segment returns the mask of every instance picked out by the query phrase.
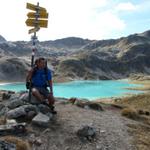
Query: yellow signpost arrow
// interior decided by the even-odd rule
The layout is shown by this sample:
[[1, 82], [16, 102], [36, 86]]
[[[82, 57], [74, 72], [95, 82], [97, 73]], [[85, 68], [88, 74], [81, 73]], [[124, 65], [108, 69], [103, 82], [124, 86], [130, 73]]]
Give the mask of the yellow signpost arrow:
[[47, 28], [48, 22], [47, 20], [39, 20], [31, 19], [27, 19], [26, 21], [26, 25], [29, 26], [35, 27], [39, 26], [40, 27]]
[[28, 34], [34, 33], [40, 30], [40, 27], [37, 27], [30, 29], [28, 33], [30, 33]]
[[34, 18], [38, 17], [41, 18], [48, 18], [48, 13], [44, 11], [40, 11], [39, 13], [31, 12], [30, 12], [27, 14], [28, 18]]
[[42, 7], [40, 7], [36, 5], [29, 3], [27, 3], [26, 8], [32, 10], [36, 11], [37, 10], [46, 11], [46, 9]]

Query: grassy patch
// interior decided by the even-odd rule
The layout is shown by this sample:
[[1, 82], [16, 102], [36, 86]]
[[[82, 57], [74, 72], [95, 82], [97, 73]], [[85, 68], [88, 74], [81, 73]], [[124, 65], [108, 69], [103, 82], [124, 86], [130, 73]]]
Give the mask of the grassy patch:
[[132, 119], [137, 119], [139, 116], [136, 110], [132, 108], [124, 108], [121, 113], [122, 115]]
[[150, 93], [146, 93], [142, 94], [130, 96], [128, 97], [129, 96], [121, 98], [120, 100], [115, 103], [124, 105], [138, 109], [141, 109], [150, 110]]
[[124, 108], [121, 113], [122, 113], [122, 115], [137, 121], [137, 123], [128, 125], [129, 129], [129, 132], [133, 135], [134, 139], [133, 139], [134, 144], [137, 148], [137, 150], [149, 150], [150, 148], [150, 91], [150, 80], [144, 80], [142, 77], [142, 80], [136, 80], [132, 81], [132, 83], [137, 84], [143, 84], [143, 86], [134, 88], [129, 88], [131, 89], [138, 90], [142, 90], [147, 91], [146, 93], [135, 95], [123, 97], [116, 101], [115, 100], [115, 104], [125, 106], [128, 108]]
[[133, 142], [135, 146], [136, 144], [137, 150], [149, 150], [150, 146], [150, 126], [145, 125], [141, 124], [128, 124], [129, 130], [130, 133], [132, 133], [130, 134], [134, 136], [134, 139]]
[[17, 137], [11, 136], [6, 136], [2, 138], [0, 138], [10, 143], [12, 143], [16, 145], [17, 150], [31, 150], [31, 148], [28, 142]]

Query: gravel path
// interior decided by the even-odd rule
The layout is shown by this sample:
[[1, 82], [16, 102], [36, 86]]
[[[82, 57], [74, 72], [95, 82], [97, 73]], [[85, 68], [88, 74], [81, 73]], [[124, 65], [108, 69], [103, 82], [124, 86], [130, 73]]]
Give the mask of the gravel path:
[[[57, 103], [56, 108], [58, 112], [57, 116], [55, 117], [53, 121], [51, 121], [50, 126], [48, 129], [41, 129], [37, 128], [36, 131], [36, 137], [40, 138], [42, 141], [42, 145], [38, 147], [37, 146], [32, 149], [37, 150], [133, 150], [135, 149], [133, 145], [131, 143], [132, 138], [128, 133], [126, 124], [131, 123], [132, 121], [121, 116], [119, 110], [116, 108], [111, 107], [105, 108], [104, 107], [104, 111], [95, 111], [93, 110], [80, 108], [74, 105], [68, 104], [64, 105], [64, 104]], [[96, 137], [92, 142], [86, 141], [81, 141], [76, 134], [76, 131], [82, 127], [82, 126], [87, 125], [94, 127], [96, 131]]]

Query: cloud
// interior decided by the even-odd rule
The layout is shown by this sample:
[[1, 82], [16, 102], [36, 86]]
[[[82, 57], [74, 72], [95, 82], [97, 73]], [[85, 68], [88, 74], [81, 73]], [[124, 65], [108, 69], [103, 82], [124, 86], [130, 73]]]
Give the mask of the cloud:
[[[75, 36], [84, 38], [95, 39], [102, 39], [107, 37], [108, 38], [111, 33], [112, 32], [116, 31], [116, 32], [124, 30], [125, 26], [126, 26], [123, 20], [120, 19], [117, 14], [114, 13], [109, 10], [101, 11], [102, 10], [103, 10], [109, 5], [108, 0], [80, 0], [72, 1], [68, 0], [64, 0], [66, 1], [61, 2], [59, 6], [53, 8], [56, 8], [52, 10], [53, 14], [50, 18], [53, 20], [49, 25], [51, 29], [51, 37], [57, 36], [55, 37], [60, 38], [71, 36]], [[56, 3], [58, 6], [57, 0], [53, 3], [53, 7]], [[65, 4], [62, 2], [66, 2], [66, 7], [61, 7]]]
[[119, 3], [116, 7], [115, 9], [118, 11], [132, 11], [137, 9], [136, 5], [134, 5], [130, 2], [125, 2], [127, 3]]
[[[98, 7], [100, 9], [107, 5], [108, 1], [109, 0], [78, 0], [74, 1], [68, 0], [64, 0], [64, 1], [59, 3], [59, 7], [58, 4], [58, 0], [54, 1], [53, 5], [55, 9], [52, 10], [53, 14], [54, 15], [50, 18], [54, 21], [49, 24], [51, 28], [51, 32], [52, 32], [51, 36], [56, 36], [59, 38], [61, 38], [71, 36], [75, 36], [85, 38], [95, 39], [99, 38], [98, 39], [102, 38], [102, 36], [99, 24], [101, 21], [102, 20], [99, 21], [98, 17], [99, 15], [96, 11]], [[61, 7], [64, 6], [64, 3], [66, 4], [65, 7]], [[58, 30], [53, 30], [54, 28]], [[56, 4], [57, 6], [57, 7], [55, 6]], [[103, 29], [102, 33], [104, 31]]]
[[[112, 33], [116, 35], [121, 32], [125, 31], [126, 27], [128, 24], [127, 20], [128, 16], [126, 17], [128, 11], [135, 13], [138, 9], [143, 12], [143, 11], [139, 4], [133, 5], [131, 2], [123, 3], [114, 2], [113, 0], [39, 0], [40, 6], [45, 7], [49, 13], [48, 24], [48, 28], [42, 29], [37, 33], [39, 40], [53, 40], [66, 37], [75, 36], [83, 38], [96, 39], [101, 39], [108, 38], [112, 37]], [[0, 16], [2, 21], [0, 27], [0, 34], [4, 36], [7, 40], [29, 40], [31, 35], [28, 35], [28, 31], [30, 28], [25, 25], [25, 21], [27, 18], [26, 14], [31, 11], [26, 9], [26, 3], [29, 0], [15, 1], [6, 0], [1, 3], [0, 8]], [[146, 6], [149, 7], [149, 6], [145, 4], [147, 0], [146, 0], [144, 4], [143, 0], [141, 4], [144, 10]], [[36, 4], [38, 0], [30, 0], [29, 4], [30, 3]], [[6, 8], [12, 13], [5, 13]], [[123, 12], [123, 14], [119, 12]]]
[[[121, 31], [125, 29], [126, 25], [123, 20], [122, 20], [116, 15], [109, 11], [105, 11], [105, 12], [100, 13], [98, 17], [97, 15], [97, 17], [94, 23], [93, 22], [93, 27], [95, 35], [93, 35], [98, 38], [98, 34], [97, 33], [99, 33], [99, 37], [104, 38], [109, 38], [109, 37], [111, 34], [111, 32], [116, 32], [116, 33]], [[97, 37], [96, 35], [97, 34]]]

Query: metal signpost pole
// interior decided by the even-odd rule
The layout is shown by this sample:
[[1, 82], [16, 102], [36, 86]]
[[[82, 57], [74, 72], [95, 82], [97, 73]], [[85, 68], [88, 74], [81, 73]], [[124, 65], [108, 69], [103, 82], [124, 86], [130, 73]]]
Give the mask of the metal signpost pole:
[[[33, 46], [32, 51], [31, 63], [31, 67], [33, 70], [34, 64], [34, 60], [36, 48], [36, 42], [37, 38], [36, 33], [35, 31], [33, 36], [31, 36], [31, 38]], [[29, 103], [31, 100], [32, 86], [31, 88], [32, 84], [32, 81], [30, 81], [29, 94]], [[39, 10], [38, 12], [39, 3], [37, 3], [37, 5], [36, 14], [38, 14]], [[38, 21], [38, 15], [36, 15], [35, 16], [36, 21]], [[34, 26], [37, 27], [37, 26], [38, 25]]]
[[[45, 8], [39, 6], [39, 2], [38, 1], [37, 5], [31, 4], [32, 3], [27, 3], [26, 8], [31, 10], [36, 12], [30, 12], [27, 14], [28, 18], [26, 21], [26, 25], [28, 26], [35, 27], [29, 30], [29, 34], [34, 33], [34, 34], [31, 38], [33, 46], [32, 50], [31, 65], [32, 69], [34, 66], [34, 59], [35, 55], [36, 47], [35, 47], [37, 39], [36, 32], [40, 30], [40, 27], [47, 28], [48, 24], [48, 19], [47, 21], [48, 15], [48, 14]], [[30, 80], [29, 93], [29, 101], [31, 101], [31, 82]]]

